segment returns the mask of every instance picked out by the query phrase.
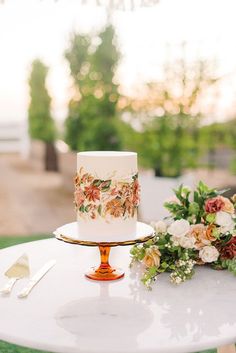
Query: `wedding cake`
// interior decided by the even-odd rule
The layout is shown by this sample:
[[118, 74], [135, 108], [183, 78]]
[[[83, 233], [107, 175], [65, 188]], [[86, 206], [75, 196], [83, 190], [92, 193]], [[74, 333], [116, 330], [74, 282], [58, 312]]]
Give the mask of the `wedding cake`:
[[79, 234], [80, 239], [95, 241], [111, 241], [128, 240], [136, 234], [137, 210], [139, 202], [139, 187], [137, 169], [137, 154], [133, 152], [116, 152], [110, 151], [108, 152], [96, 151], [94, 152], [81, 152], [77, 154], [77, 173], [75, 179], [75, 188], [74, 199], [76, 208]]

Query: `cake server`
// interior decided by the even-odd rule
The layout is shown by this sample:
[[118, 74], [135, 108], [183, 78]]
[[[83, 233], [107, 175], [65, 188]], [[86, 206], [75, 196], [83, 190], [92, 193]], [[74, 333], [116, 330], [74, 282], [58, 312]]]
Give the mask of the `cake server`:
[[27, 297], [28, 295], [36, 284], [40, 281], [47, 272], [55, 265], [56, 261], [57, 260], [51, 260], [48, 262], [30, 279], [28, 284], [19, 292], [18, 297], [21, 298]]
[[13, 287], [17, 280], [22, 279], [20, 278], [28, 277], [30, 273], [29, 269], [29, 265], [28, 256], [24, 254], [19, 258], [18, 258], [16, 262], [5, 272], [5, 276], [9, 278], [9, 280], [1, 290], [0, 288], [0, 293], [6, 294], [10, 294], [11, 291]]

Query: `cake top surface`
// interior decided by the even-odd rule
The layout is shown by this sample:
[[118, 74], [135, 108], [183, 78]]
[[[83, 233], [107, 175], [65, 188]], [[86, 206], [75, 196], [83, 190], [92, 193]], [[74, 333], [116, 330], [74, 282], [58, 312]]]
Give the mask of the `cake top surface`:
[[137, 153], [133, 152], [113, 151], [88, 151], [77, 153], [77, 171], [81, 173], [85, 172], [90, 174], [98, 179], [105, 179], [103, 180], [112, 179], [121, 179], [132, 178], [132, 174], [133, 175], [137, 173]]
[[77, 154], [78, 156], [95, 157], [122, 157], [131, 156], [135, 156], [138, 154], [134, 152], [122, 151], [87, 151], [85, 152], [78, 152]]

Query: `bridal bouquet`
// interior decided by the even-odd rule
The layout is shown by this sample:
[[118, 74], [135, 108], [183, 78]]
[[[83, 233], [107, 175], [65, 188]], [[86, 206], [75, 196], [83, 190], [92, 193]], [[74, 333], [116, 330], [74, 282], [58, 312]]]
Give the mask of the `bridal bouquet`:
[[191, 191], [188, 187], [181, 186], [175, 191], [175, 196], [163, 205], [170, 211], [170, 216], [164, 221], [152, 222], [156, 233], [155, 237], [142, 245], [134, 245], [131, 250], [132, 260], [131, 265], [137, 261], [143, 263], [144, 271], [142, 278], [143, 283], [150, 288], [151, 284], [155, 281], [158, 275], [163, 272], [169, 272], [171, 281], [176, 284], [183, 282], [192, 277], [194, 273], [194, 269], [195, 265], [209, 265], [216, 269], [227, 269], [236, 275], [236, 217], [235, 213], [236, 205], [236, 194], [230, 199], [221, 195], [227, 190], [219, 191], [210, 188], [200, 181], [195, 191]]

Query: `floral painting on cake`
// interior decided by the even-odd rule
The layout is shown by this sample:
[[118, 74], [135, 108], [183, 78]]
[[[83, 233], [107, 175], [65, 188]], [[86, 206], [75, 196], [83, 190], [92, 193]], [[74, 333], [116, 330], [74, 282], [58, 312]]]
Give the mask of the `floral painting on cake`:
[[125, 218], [133, 217], [136, 215], [140, 197], [140, 188], [138, 180], [138, 175], [137, 173], [122, 179], [109, 178], [106, 180], [99, 179], [92, 175], [85, 172], [82, 167], [77, 173], [75, 179], [75, 187], [74, 200], [77, 212], [78, 212], [81, 218], [96, 219], [100, 217], [108, 219], [111, 218]]

